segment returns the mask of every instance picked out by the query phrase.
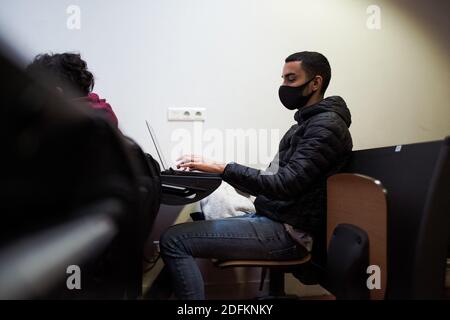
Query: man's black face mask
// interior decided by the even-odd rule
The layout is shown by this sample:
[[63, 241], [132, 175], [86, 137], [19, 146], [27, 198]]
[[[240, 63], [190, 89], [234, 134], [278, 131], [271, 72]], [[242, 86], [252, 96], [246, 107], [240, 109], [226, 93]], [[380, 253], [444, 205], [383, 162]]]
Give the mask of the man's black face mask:
[[306, 87], [314, 78], [314, 77], [301, 85], [294, 87], [282, 85], [279, 89], [279, 96], [280, 100], [284, 106], [290, 110], [298, 109], [304, 106], [308, 101], [314, 93], [314, 91], [307, 96], [303, 96], [303, 92]]

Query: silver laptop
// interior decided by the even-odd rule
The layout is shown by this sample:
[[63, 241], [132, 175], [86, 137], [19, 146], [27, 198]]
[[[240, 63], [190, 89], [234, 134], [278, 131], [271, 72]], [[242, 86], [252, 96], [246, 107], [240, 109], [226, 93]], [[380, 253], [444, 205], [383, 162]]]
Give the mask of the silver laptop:
[[151, 139], [155, 147], [162, 169], [163, 169], [161, 173], [163, 174], [178, 175], [189, 176], [193, 176], [200, 177], [198, 176], [209, 177], [220, 177], [220, 174], [200, 172], [201, 171], [191, 171], [179, 170], [175, 170], [167, 165], [167, 162], [166, 162], [162, 152], [154, 131], [147, 120], [146, 121], [147, 129], [148, 129]]
[[150, 136], [155, 147], [158, 157], [160, 161], [161, 166], [164, 172], [165, 171], [169, 169], [169, 168], [166, 162], [160, 147], [153, 129], [150, 125], [148, 121], [146, 120], [147, 129], [148, 129]]

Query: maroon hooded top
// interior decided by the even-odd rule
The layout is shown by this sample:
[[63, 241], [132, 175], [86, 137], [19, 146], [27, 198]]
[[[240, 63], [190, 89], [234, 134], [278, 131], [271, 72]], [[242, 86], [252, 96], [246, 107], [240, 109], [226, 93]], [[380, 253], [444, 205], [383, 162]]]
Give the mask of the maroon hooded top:
[[90, 106], [92, 108], [96, 110], [101, 110], [105, 112], [106, 116], [111, 122], [116, 127], [118, 127], [118, 120], [109, 103], [106, 102], [106, 99], [100, 99], [98, 95], [95, 93], [89, 93], [87, 97], [80, 98], [83, 102], [87, 102]]

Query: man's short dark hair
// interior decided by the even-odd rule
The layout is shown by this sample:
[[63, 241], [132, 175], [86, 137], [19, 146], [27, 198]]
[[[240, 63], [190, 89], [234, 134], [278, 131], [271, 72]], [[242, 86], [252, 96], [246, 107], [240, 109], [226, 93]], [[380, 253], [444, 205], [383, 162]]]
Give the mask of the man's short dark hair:
[[27, 67], [26, 71], [31, 75], [48, 74], [51, 78], [51, 85], [60, 87], [65, 91], [69, 93], [71, 88], [75, 89], [85, 96], [91, 92], [94, 86], [94, 75], [87, 69], [87, 64], [78, 53], [72, 53], [50, 54], [46, 53], [37, 55], [31, 64]]
[[331, 77], [331, 68], [329, 63], [326, 57], [320, 53], [316, 52], [303, 51], [292, 54], [285, 59], [285, 62], [302, 61], [302, 66], [305, 71], [309, 79], [319, 74], [323, 79], [321, 94], [324, 94], [329, 84]]

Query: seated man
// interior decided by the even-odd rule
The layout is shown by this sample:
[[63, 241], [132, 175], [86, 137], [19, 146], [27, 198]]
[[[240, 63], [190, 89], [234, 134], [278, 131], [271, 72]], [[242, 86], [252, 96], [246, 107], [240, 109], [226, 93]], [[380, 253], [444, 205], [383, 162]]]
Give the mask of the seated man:
[[327, 59], [322, 54], [315, 52], [299, 52], [288, 57], [283, 68], [283, 84], [279, 90], [279, 97], [283, 105], [290, 110], [298, 109], [294, 116], [297, 123], [292, 126], [280, 141], [278, 154], [265, 172], [235, 163], [221, 164], [206, 162], [200, 157], [185, 156], [180, 159], [179, 168], [216, 173], [220, 173], [225, 181], [238, 189], [256, 196], [255, 205], [256, 213], [237, 217], [180, 224], [172, 226], [162, 235], [160, 243], [161, 255], [172, 277], [176, 297], [180, 299], [204, 299], [204, 286], [201, 274], [194, 258], [278, 260], [300, 259], [312, 250], [314, 255], [323, 255], [325, 251], [326, 227], [326, 179], [344, 165], [352, 150], [352, 139], [348, 128], [351, 122], [350, 113], [343, 99], [337, 95], [323, 99], [331, 77], [331, 69]]
[[67, 99], [70, 100], [88, 104], [89, 106], [103, 115], [116, 127], [118, 126], [118, 120], [111, 107], [104, 99], [100, 99], [98, 95], [92, 92], [94, 85], [94, 77], [87, 67], [87, 63], [83, 60], [79, 54], [71, 53], [64, 53], [60, 54], [41, 54], [36, 56], [32, 63], [28, 65], [26, 71], [31, 75], [41, 76], [44, 75], [48, 80], [50, 86], [54, 88]]

